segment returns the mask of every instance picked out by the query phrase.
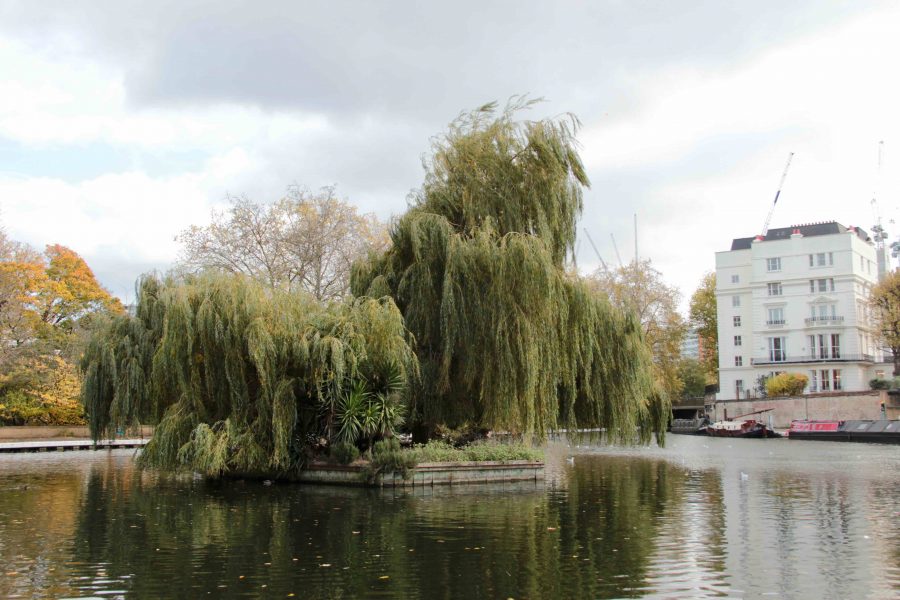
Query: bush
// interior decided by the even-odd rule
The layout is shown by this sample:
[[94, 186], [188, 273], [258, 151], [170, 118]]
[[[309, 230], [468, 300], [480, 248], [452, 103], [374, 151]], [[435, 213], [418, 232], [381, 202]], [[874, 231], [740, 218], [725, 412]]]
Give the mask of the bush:
[[346, 465], [352, 463], [359, 457], [360, 453], [358, 448], [354, 444], [346, 442], [341, 442], [331, 448], [331, 455], [339, 464]]
[[808, 382], [808, 377], [802, 374], [796, 373], [782, 373], [767, 379], [766, 384], [767, 395], [771, 397], [786, 396], [801, 396]]
[[416, 458], [412, 452], [402, 450], [397, 438], [389, 438], [375, 443], [371, 453], [371, 459], [365, 475], [369, 482], [374, 482], [378, 475], [383, 474], [398, 473], [405, 479], [409, 479], [410, 471], [417, 463]]
[[888, 390], [891, 386], [891, 381], [884, 379], [874, 378], [869, 381], [870, 389], [873, 390]]

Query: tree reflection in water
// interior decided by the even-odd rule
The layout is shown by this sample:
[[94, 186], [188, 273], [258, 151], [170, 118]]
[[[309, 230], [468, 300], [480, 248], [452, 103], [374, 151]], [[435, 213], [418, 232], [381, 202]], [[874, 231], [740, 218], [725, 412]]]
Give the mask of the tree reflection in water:
[[580, 461], [564, 487], [547, 489], [535, 484], [416, 490], [407, 492], [287, 485], [265, 486], [255, 481], [230, 481], [214, 484], [182, 478], [165, 478], [138, 471], [126, 463], [111, 469], [100, 465], [91, 471], [77, 524], [75, 559], [88, 570], [78, 575], [92, 577], [94, 565], [105, 564], [104, 579], [119, 582], [141, 597], [175, 593], [188, 598], [209, 591], [238, 595], [258, 593], [262, 587], [275, 596], [293, 593], [309, 597], [358, 597], [378, 593], [451, 597], [623, 597], [643, 594], [649, 564], [663, 515], [676, 509], [687, 475], [664, 461], [598, 457]]

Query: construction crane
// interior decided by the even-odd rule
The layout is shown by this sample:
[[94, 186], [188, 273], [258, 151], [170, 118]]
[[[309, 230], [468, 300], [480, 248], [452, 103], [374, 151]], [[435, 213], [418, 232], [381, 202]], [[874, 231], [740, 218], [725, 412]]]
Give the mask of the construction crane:
[[794, 153], [790, 151], [782, 176], [771, 208], [766, 218], [764, 226], [761, 234], [763, 238], [767, 235], [768, 229], [778, 200], [792, 160]]
[[620, 268], [624, 268], [624, 265], [621, 258], [614, 236], [614, 234], [610, 233], [611, 238], [614, 248], [620, 267]]
[[888, 235], [882, 224], [882, 219], [877, 200], [878, 190], [880, 188], [881, 178], [882, 156], [884, 146], [884, 142], [880, 141], [878, 147], [878, 167], [876, 185], [876, 190], [871, 201], [872, 210], [875, 223], [872, 228], [876, 249], [878, 273], [879, 280], [883, 278], [887, 270], [887, 261], [885, 245]]
[[608, 271], [607, 265], [600, 254], [589, 233], [585, 227], [584, 232], [598, 259], [599, 259], [604, 271]]

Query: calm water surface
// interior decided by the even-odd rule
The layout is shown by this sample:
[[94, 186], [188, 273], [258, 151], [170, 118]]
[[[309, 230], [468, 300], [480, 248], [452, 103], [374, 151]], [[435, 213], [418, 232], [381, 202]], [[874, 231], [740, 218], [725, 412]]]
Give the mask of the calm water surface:
[[212, 484], [189, 477], [162, 477], [133, 468], [131, 451], [0, 455], [0, 598], [197, 598], [201, 597], [330, 598], [585, 598], [654, 597], [899, 598], [900, 586], [900, 447], [777, 440], [726, 440], [671, 436], [667, 448], [615, 449], [553, 443], [548, 453], [548, 481], [544, 484], [485, 486], [405, 492], [237, 482]]

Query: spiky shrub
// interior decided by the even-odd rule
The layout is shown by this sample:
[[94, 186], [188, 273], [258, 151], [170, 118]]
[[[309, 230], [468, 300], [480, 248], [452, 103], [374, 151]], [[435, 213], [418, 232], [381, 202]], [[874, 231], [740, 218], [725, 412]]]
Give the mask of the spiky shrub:
[[427, 431], [441, 424], [456, 428], [466, 422], [483, 429], [498, 429], [540, 438], [556, 427], [605, 427], [612, 438], [623, 441], [648, 440], [654, 430], [662, 436], [668, 415], [668, 400], [653, 383], [649, 353], [634, 315], [620, 313], [563, 268], [576, 237], [576, 221], [582, 209], [582, 189], [589, 183], [576, 148], [577, 119], [515, 122], [516, 111], [528, 104], [518, 102], [499, 115], [493, 103], [456, 120], [446, 135], [434, 141], [434, 155], [426, 164], [425, 182], [408, 212], [395, 223], [391, 234], [393, 245], [387, 252], [355, 265], [351, 285], [356, 296], [393, 297], [414, 337], [423, 378], [412, 391], [410, 423]]
[[[147, 277], [140, 282], [135, 316], [118, 316], [95, 334], [83, 358], [83, 397], [95, 440], [119, 427], [140, 422], [158, 422], [156, 432], [141, 455], [142, 464], [167, 469], [186, 467], [215, 477], [227, 472], [289, 476], [303, 465], [309, 438], [357, 442], [357, 436], [341, 435], [339, 417], [342, 399], [357, 390], [382, 412], [373, 411], [374, 425], [362, 431], [371, 439], [392, 433], [398, 423], [407, 388], [418, 369], [401, 316], [392, 300], [362, 298], [324, 305], [303, 293], [266, 289], [243, 277], [207, 274], [182, 278]], [[389, 398], [388, 408], [377, 403], [379, 398]]]

